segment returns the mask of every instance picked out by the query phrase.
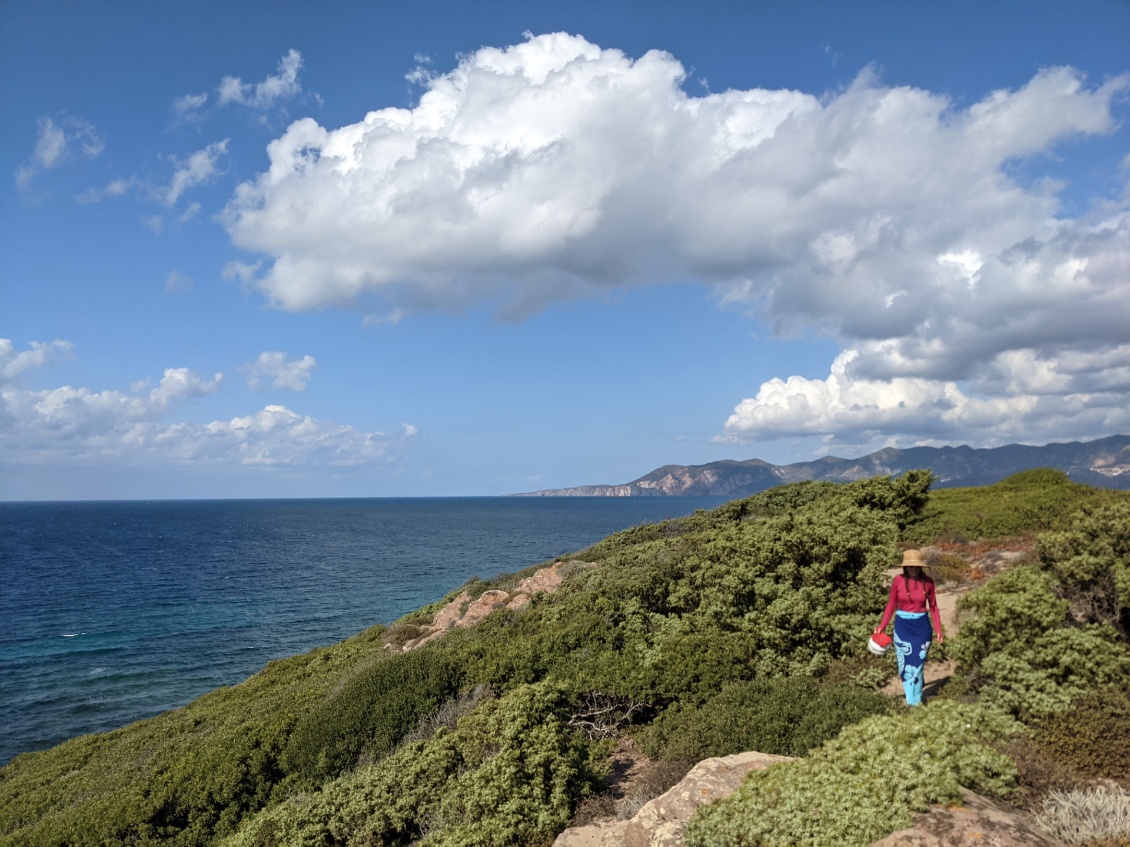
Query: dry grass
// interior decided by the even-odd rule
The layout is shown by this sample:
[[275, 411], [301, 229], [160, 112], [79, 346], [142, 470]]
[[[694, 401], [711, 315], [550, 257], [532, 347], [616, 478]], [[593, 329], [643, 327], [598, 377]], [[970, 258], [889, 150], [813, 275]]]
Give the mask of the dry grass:
[[1038, 816], [1039, 823], [1048, 833], [1070, 845], [1085, 845], [1097, 842], [1118, 844], [1130, 840], [1130, 795], [1118, 789], [1100, 785], [1089, 788], [1050, 792], [1045, 799], [1042, 810]]

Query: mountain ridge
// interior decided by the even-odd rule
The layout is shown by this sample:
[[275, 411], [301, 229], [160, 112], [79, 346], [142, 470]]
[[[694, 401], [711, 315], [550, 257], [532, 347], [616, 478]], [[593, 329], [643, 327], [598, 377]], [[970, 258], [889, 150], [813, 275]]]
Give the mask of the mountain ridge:
[[885, 448], [853, 460], [830, 456], [778, 466], [761, 459], [721, 460], [701, 465], [664, 465], [633, 481], [617, 485], [588, 485], [513, 494], [526, 497], [575, 496], [626, 497], [635, 496], [749, 496], [782, 484], [812, 480], [848, 482], [875, 476], [898, 475], [915, 468], [928, 468], [936, 474], [935, 488], [990, 485], [1018, 471], [1047, 466], [1064, 471], [1075, 482], [1121, 490], [1130, 490], [1130, 435], [1116, 435], [1087, 442], [1052, 443], [1041, 446], [1014, 444], [993, 448], [973, 448], [966, 445], [941, 447]]

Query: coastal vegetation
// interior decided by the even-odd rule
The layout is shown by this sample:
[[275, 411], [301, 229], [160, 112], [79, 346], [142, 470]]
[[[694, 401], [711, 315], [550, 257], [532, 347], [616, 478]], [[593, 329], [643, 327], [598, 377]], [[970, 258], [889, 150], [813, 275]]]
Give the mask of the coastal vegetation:
[[[630, 737], [653, 758], [675, 764], [752, 749], [799, 758], [755, 774], [730, 798], [700, 810], [687, 831], [689, 845], [870, 844], [933, 803], [959, 801], [962, 787], [1033, 809], [1052, 796], [1086, 798], [1090, 780], [1127, 780], [1130, 760], [1130, 496], [1073, 484], [1059, 471], [1031, 471], [983, 488], [930, 491], [930, 473], [916, 472], [846, 484], [802, 481], [676, 520], [628, 529], [561, 560], [562, 588], [406, 652], [400, 651], [448, 600], [511, 585], [535, 570], [465, 585], [441, 602], [327, 648], [272, 663], [240, 685], [214, 691], [187, 706], [107, 734], [77, 738], [44, 752], [21, 755], [0, 771], [0, 844], [27, 846], [118, 844], [253, 847], [296, 845], [547, 845], [584, 803], [608, 791], [609, 756], [618, 742]], [[894, 662], [868, 657], [864, 644], [887, 599], [882, 573], [898, 561], [900, 547], [937, 543], [948, 579], [965, 582], [961, 634], [943, 651], [959, 661], [955, 678], [933, 702], [911, 711], [879, 692]], [[956, 552], [964, 543], [1018, 537], [1027, 552], [997, 574], [977, 573]], [[1056, 820], [1073, 821], [1069, 798], [1059, 803]]]

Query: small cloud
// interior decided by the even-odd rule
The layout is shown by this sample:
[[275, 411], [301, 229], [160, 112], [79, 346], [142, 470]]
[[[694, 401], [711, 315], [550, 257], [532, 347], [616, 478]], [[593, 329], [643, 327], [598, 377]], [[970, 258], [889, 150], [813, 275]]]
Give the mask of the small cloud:
[[218, 172], [218, 162], [221, 156], [226, 155], [229, 139], [214, 143], [182, 160], [176, 160], [176, 168], [169, 185], [162, 193], [162, 198], [167, 206], [173, 206], [185, 191], [195, 186], [210, 181]]
[[173, 109], [177, 116], [181, 118], [190, 120], [197, 116], [200, 109], [207, 103], [209, 96], [207, 93], [184, 95], [176, 99], [173, 104]]
[[412, 437], [418, 435], [418, 429], [415, 425], [408, 423], [402, 423], [403, 432], [406, 437]]
[[246, 286], [255, 282], [258, 273], [262, 265], [261, 260], [251, 264], [242, 262], [237, 260], [233, 260], [226, 263], [221, 271], [221, 277], [225, 280], [230, 281], [239, 280], [242, 284]]
[[285, 352], [273, 351], [266, 351], [261, 353], [255, 361], [244, 365], [241, 369], [247, 376], [247, 384], [253, 390], [262, 390], [267, 387], [295, 391], [304, 391], [317, 362], [311, 355], [305, 355], [301, 360], [287, 361]]
[[50, 117], [39, 117], [36, 144], [28, 162], [16, 170], [16, 182], [23, 191], [29, 188], [33, 179], [41, 172], [53, 170], [77, 154], [87, 158], [94, 158], [104, 150], [104, 143], [92, 123], [63, 114], [57, 122]]
[[183, 224], [197, 217], [201, 211], [202, 207], [199, 202], [192, 202], [186, 207], [184, 212], [177, 218], [177, 223]]
[[299, 94], [302, 90], [298, 77], [302, 64], [301, 52], [291, 48], [286, 55], [280, 60], [277, 73], [256, 84], [244, 83], [240, 77], [224, 76], [217, 90], [218, 104], [224, 106], [235, 103], [259, 110], [265, 110], [284, 100], [290, 99]]
[[96, 203], [108, 198], [124, 196], [134, 185], [134, 181], [130, 179], [119, 178], [113, 180], [101, 189], [91, 187], [75, 197], [76, 202], [84, 205]]
[[194, 289], [194, 280], [190, 277], [177, 270], [172, 270], [166, 279], [164, 286], [166, 293], [173, 295], [181, 295], [191, 293]]
[[16, 352], [13, 342], [6, 338], [0, 338], [0, 383], [7, 382], [16, 379], [25, 372], [69, 357], [74, 346], [71, 342], [56, 339], [50, 342], [32, 341], [28, 350]]
[[397, 325], [407, 314], [407, 310], [402, 308], [398, 308], [383, 314], [374, 314], [366, 315], [362, 322], [362, 327], [367, 327], [385, 325]]

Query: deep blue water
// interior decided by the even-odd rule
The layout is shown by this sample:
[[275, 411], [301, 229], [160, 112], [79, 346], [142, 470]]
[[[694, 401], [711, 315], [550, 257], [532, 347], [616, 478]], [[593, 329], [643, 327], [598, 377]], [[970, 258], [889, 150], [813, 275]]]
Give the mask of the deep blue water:
[[417, 498], [409, 499], [40, 503], [0, 503], [0, 766], [20, 752], [44, 749], [76, 735], [109, 730], [181, 705], [214, 688], [246, 679], [270, 660], [336, 642], [376, 623], [385, 624], [446, 594], [473, 575], [489, 578], [581, 549], [618, 530], [719, 505], [719, 498]]

